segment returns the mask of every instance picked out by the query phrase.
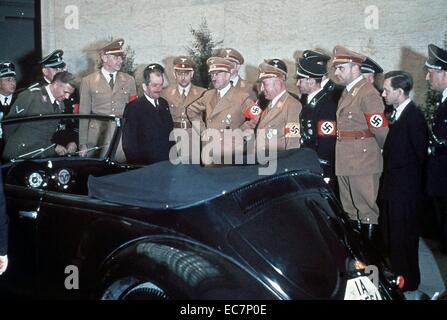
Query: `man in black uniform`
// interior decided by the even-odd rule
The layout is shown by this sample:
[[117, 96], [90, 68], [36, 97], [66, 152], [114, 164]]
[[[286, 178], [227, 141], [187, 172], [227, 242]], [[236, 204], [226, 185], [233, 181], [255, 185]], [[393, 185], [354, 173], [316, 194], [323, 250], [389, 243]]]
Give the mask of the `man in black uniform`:
[[387, 104], [393, 106], [395, 111], [390, 123], [390, 128], [383, 148], [384, 168], [382, 176], [380, 197], [383, 201], [381, 207], [381, 227], [393, 271], [404, 276], [405, 280], [404, 291], [410, 291], [417, 290], [420, 282], [420, 276], [418, 255], [419, 231], [417, 211], [421, 201], [423, 189], [423, 172], [426, 160], [426, 153], [428, 142], [428, 134], [427, 125], [423, 114], [409, 97], [413, 84], [412, 76], [405, 71], [393, 71], [385, 74], [384, 89], [382, 95], [385, 99]]
[[174, 146], [173, 142], [169, 141], [169, 136], [173, 128], [173, 123], [169, 108], [168, 102], [161, 96], [164, 80], [164, 69], [160, 64], [153, 63], [146, 67], [143, 74], [144, 78], [144, 82], [142, 86], [144, 91], [144, 96], [126, 105], [123, 116], [125, 120], [123, 131], [122, 146], [128, 163], [147, 165], [169, 159], [169, 155], [170, 149]]
[[[15, 67], [13, 63], [9, 61], [0, 62], [0, 122], [9, 112], [11, 107], [17, 98], [17, 94], [15, 93], [16, 87], [16, 76]], [[0, 125], [0, 155], [3, 151], [4, 143], [2, 127]]]
[[[63, 58], [64, 51], [60, 49], [56, 49], [38, 62], [42, 65], [42, 77], [35, 83], [31, 85], [28, 89], [30, 90], [37, 87], [45, 86], [51, 83], [55, 75], [56, 74], [63, 71], [68, 71], [68, 68]], [[65, 108], [62, 111], [63, 114], [69, 114], [78, 113], [79, 109], [79, 103], [80, 99], [78, 87], [74, 91], [70, 96], [70, 97], [64, 100], [64, 104]], [[74, 132], [78, 133], [79, 123], [73, 120], [62, 120], [60, 126], [69, 132]], [[78, 142], [76, 139], [76, 145]]]
[[327, 73], [327, 63], [330, 59], [330, 57], [321, 53], [309, 50], [303, 51], [303, 57], [298, 60], [297, 67], [297, 86], [303, 95], [302, 101], [303, 107], [300, 118], [301, 126], [301, 146], [311, 148], [315, 150], [323, 164], [324, 171], [326, 180], [338, 198], [338, 189], [337, 180], [335, 176], [335, 155], [336, 133], [336, 112], [341, 90], [337, 90], [334, 84], [326, 77]]
[[442, 93], [442, 97], [435, 112], [431, 125], [430, 136], [429, 158], [428, 162], [427, 183], [428, 195], [433, 197], [437, 220], [437, 224], [440, 228], [441, 240], [441, 248], [443, 252], [447, 253], [447, 50], [444, 50], [430, 43], [428, 50], [429, 57], [425, 64], [427, 71], [426, 79], [429, 83], [432, 90]]

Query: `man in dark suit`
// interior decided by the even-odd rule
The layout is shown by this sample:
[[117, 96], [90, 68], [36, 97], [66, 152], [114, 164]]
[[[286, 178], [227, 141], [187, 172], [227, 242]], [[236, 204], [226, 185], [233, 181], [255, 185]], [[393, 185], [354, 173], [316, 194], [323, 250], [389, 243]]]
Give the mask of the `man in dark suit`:
[[144, 96], [130, 103], [125, 107], [124, 114], [125, 122], [123, 132], [123, 149], [128, 163], [147, 165], [169, 159], [170, 149], [174, 146], [173, 142], [169, 141], [169, 136], [173, 128], [173, 123], [169, 108], [168, 102], [161, 96], [164, 80], [164, 69], [161, 65], [153, 63], [147, 66], [143, 72], [144, 82], [142, 86], [144, 91]]
[[428, 46], [429, 57], [425, 65], [428, 70], [426, 77], [432, 90], [442, 93], [442, 97], [435, 112], [431, 125], [430, 138], [430, 143], [427, 178], [427, 189], [429, 196], [433, 197], [437, 220], [437, 225], [439, 225], [441, 238], [441, 250], [447, 254], [447, 50], [444, 50], [432, 44]]
[[411, 75], [403, 71], [392, 71], [385, 74], [384, 89], [382, 95], [385, 99], [386, 103], [393, 106], [395, 110], [391, 118], [389, 132], [383, 149], [384, 163], [380, 196], [382, 200], [381, 217], [381, 225], [385, 243], [387, 247], [393, 271], [405, 277], [404, 291], [410, 291], [416, 290], [420, 283], [420, 274], [418, 256], [418, 248], [419, 238], [417, 210], [419, 206], [423, 189], [423, 173], [426, 157], [426, 153], [428, 142], [428, 130], [424, 116], [409, 97], [410, 92], [413, 86], [413, 80]]
[[326, 179], [338, 198], [338, 188], [337, 179], [335, 175], [335, 155], [336, 133], [336, 112], [341, 90], [335, 90], [334, 84], [326, 77], [327, 73], [327, 63], [331, 57], [315, 51], [307, 50], [303, 52], [303, 57], [298, 60], [297, 67], [297, 86], [304, 97], [302, 102], [303, 108], [300, 115], [301, 131], [301, 146], [313, 149], [316, 151], [320, 159], [324, 162], [323, 167]]

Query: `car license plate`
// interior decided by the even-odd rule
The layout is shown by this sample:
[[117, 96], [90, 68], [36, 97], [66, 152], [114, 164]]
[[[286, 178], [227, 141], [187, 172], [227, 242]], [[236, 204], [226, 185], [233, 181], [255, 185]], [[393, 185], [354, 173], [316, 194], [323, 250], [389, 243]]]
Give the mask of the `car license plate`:
[[344, 300], [383, 300], [379, 292], [379, 291], [373, 283], [369, 278], [365, 276], [361, 276], [353, 279], [348, 280], [347, 282]]

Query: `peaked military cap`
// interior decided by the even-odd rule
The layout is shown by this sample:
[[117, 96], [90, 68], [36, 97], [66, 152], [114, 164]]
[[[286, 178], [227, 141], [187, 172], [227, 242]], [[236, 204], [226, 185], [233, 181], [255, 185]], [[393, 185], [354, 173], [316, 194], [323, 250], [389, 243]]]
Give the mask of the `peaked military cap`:
[[41, 64], [43, 68], [62, 68], [66, 66], [66, 64], [63, 58], [64, 51], [60, 49], [56, 49], [48, 55], [38, 62]]
[[16, 77], [15, 66], [12, 62], [8, 61], [4, 61], [0, 62], [0, 78], [11, 77]]
[[303, 58], [305, 58], [307, 60], [315, 60], [323, 62], [326, 64], [331, 58], [331, 57], [327, 55], [320, 52], [315, 51], [311, 50], [305, 50], [303, 53]]
[[261, 80], [269, 78], [277, 78], [285, 80], [287, 76], [287, 68], [285, 64], [282, 60], [278, 59], [270, 59], [272, 60], [265, 61], [259, 65], [259, 75], [258, 79]]
[[117, 55], [122, 56], [124, 53], [123, 47], [124, 43], [124, 39], [122, 39], [120, 38], [108, 44], [101, 49], [101, 53], [105, 55]]
[[333, 52], [333, 65], [348, 63], [352, 63], [361, 65], [365, 60], [366, 56], [348, 49], [344, 47], [338, 45], [334, 47]]
[[429, 44], [431, 45], [428, 45], [428, 56], [429, 54], [428, 60], [424, 63], [427, 68], [439, 70], [447, 70], [447, 50], [442, 49], [433, 44]]
[[164, 73], [164, 67], [157, 63], [152, 63], [147, 66], [146, 67], [144, 71], [149, 70], [154, 70], [158, 71], [162, 73]]
[[211, 57], [207, 60], [207, 64], [209, 67], [209, 73], [216, 71], [230, 72], [235, 66], [234, 62], [233, 62], [221, 57]]
[[361, 68], [360, 67], [362, 73], [373, 73], [377, 74], [379, 73], [383, 73], [383, 70], [375, 61], [368, 57], [366, 57], [366, 60], [362, 63]]
[[327, 74], [327, 63], [331, 57], [315, 51], [307, 50], [303, 52], [303, 57], [298, 60], [297, 65], [297, 78], [316, 78], [318, 79], [322, 77]]
[[219, 57], [227, 59], [231, 61], [239, 64], [243, 64], [244, 63], [244, 59], [241, 53], [235, 49], [233, 48], [224, 48], [219, 51], [218, 56]]
[[194, 62], [191, 57], [185, 56], [179, 56], [174, 59], [173, 64], [175, 70], [182, 70], [189, 71], [193, 71], [194, 66]]

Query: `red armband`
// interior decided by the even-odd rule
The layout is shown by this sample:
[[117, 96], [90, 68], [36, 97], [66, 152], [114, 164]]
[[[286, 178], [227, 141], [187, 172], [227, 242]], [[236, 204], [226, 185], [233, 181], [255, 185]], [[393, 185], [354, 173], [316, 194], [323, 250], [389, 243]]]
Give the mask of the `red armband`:
[[251, 119], [255, 119], [261, 114], [262, 110], [259, 106], [255, 105], [246, 108], [243, 114], [244, 114], [245, 118]]
[[138, 99], [138, 96], [136, 95], [131, 95], [129, 96], [128, 97], [128, 101], [129, 103]]
[[369, 128], [384, 128], [388, 127], [388, 122], [384, 114], [385, 113], [366, 113], [364, 114]]
[[336, 121], [330, 121], [320, 120], [322, 121], [318, 121], [317, 126], [318, 132], [318, 136], [322, 137], [327, 136], [336, 136]]

